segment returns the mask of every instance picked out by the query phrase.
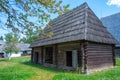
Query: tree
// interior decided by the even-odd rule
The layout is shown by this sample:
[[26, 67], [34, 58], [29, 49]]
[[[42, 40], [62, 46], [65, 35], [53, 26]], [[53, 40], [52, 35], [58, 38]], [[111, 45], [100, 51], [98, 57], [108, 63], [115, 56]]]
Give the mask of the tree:
[[40, 34], [37, 32], [28, 31], [27, 33], [26, 31], [26, 35], [28, 35], [20, 39], [20, 42], [29, 43], [29, 44], [33, 43], [34, 40], [40, 37], [38, 35]]
[[18, 43], [19, 41], [19, 36], [18, 38], [17, 34], [13, 33], [9, 33], [5, 35], [5, 38], [6, 42], [9, 42], [7, 43], [11, 42]]
[[9, 33], [5, 35], [6, 44], [4, 46], [4, 50], [8, 55], [9, 53], [9, 61], [11, 58], [11, 54], [14, 53], [18, 53], [19, 52], [19, 48], [17, 47], [18, 39], [17, 35], [12, 33]]
[[[68, 11], [69, 4], [65, 5], [62, 6], [62, 0], [0, 0], [0, 14], [3, 16], [0, 16], [2, 19], [2, 17], [6, 18], [6, 21], [2, 21], [2, 20], [0, 21], [2, 24], [3, 28], [9, 28], [13, 31], [15, 32], [19, 32], [24, 33], [32, 29], [33, 33], [35, 31], [41, 31], [41, 33], [42, 33], [41, 29], [42, 30], [45, 25], [46, 27], [45, 23], [46, 25], [49, 21], [53, 20], [51, 18], [53, 14], [57, 14], [60, 15]], [[4, 26], [5, 25], [7, 26]]]
[[3, 40], [3, 36], [2, 37], [1, 35], [0, 40]]

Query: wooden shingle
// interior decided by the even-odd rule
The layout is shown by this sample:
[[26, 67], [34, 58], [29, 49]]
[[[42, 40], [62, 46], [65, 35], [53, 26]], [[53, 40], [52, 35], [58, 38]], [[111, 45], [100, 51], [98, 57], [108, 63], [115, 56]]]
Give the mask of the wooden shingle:
[[31, 46], [32, 47], [38, 46], [42, 46], [47, 45], [60, 43], [73, 41], [82, 40], [86, 40], [96, 42], [110, 44], [116, 44], [117, 42], [113, 37], [107, 30], [106, 27], [104, 27], [102, 23], [94, 13], [89, 7], [87, 4], [88, 3], [83, 3], [83, 4], [79, 6], [76, 8], [75, 8], [71, 11], [62, 15], [55, 19], [54, 20], [53, 22], [50, 22], [50, 25], [53, 27], [50, 29], [45, 29], [45, 32], [53, 32], [53, 36], [52, 38], [48, 38], [47, 36], [47, 38], [39, 39], [35, 40]]

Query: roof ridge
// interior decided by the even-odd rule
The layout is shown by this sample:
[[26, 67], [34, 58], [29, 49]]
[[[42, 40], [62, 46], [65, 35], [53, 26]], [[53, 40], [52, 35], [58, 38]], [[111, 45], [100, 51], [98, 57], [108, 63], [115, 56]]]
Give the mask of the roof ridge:
[[[56, 21], [53, 21], [51, 25], [52, 27], [53, 25], [53, 29], [49, 30], [54, 32], [54, 37], [53, 35], [52, 39], [48, 38], [46, 38], [39, 40], [35, 40], [35, 42], [29, 47], [41, 46], [55, 44], [66, 42], [82, 40], [84, 40], [96, 42], [110, 44], [115, 44], [116, 42], [114, 38], [110, 36], [111, 35], [107, 32], [106, 28], [105, 28], [100, 20], [90, 8], [86, 2], [76, 8], [72, 9], [72, 11], [65, 14], [57, 18], [56, 17]], [[63, 32], [64, 30], [64, 34]], [[107, 33], [104, 33], [105, 32]]]
[[88, 15], [87, 10], [89, 6], [88, 5], [87, 3], [83, 3], [85, 4], [85, 32], [84, 30], [85, 34], [84, 32], [85, 37], [84, 35], [86, 41], [87, 38], [87, 29], [88, 23], [87, 25]]
[[[70, 10], [72, 11], [68, 12], [67, 12], [63, 14], [62, 15], [57, 17], [53, 19], [53, 21], [60, 18], [65, 15], [79, 8], [83, 6], [88, 6], [87, 2], [85, 2], [79, 6], [76, 7]], [[50, 23], [52, 23], [51, 21]]]

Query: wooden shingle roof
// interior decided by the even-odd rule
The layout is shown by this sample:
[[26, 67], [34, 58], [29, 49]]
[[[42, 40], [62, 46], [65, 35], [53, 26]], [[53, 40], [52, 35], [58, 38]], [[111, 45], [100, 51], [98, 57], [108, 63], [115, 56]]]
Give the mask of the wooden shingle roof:
[[60, 43], [73, 41], [82, 40], [86, 40], [96, 42], [111, 44], [116, 44], [117, 42], [113, 37], [107, 30], [106, 27], [104, 27], [102, 23], [94, 13], [89, 7], [87, 4], [88, 3], [84, 3], [81, 5], [69, 12], [64, 14], [61, 16], [57, 18], [51, 23], [49, 24], [53, 27], [50, 29], [45, 30], [45, 32], [53, 32], [53, 36], [54, 37], [50, 38], [47, 37], [43, 39], [39, 39], [35, 40], [31, 46], [32, 47], [38, 46], [42, 46], [51, 44], [55, 44]]

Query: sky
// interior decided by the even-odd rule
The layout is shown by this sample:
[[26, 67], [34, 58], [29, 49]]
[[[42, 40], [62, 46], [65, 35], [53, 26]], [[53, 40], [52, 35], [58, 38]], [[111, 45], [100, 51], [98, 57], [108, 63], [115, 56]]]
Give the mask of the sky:
[[[120, 0], [63, 0], [63, 5], [67, 4], [71, 4], [70, 5], [69, 9], [72, 9], [80, 5], [85, 2], [87, 2], [88, 5], [98, 17], [99, 18], [100, 18], [114, 14], [120, 12]], [[6, 33], [8, 33], [8, 32], [0, 28], [0, 36], [2, 36]]]
[[64, 5], [65, 4], [67, 4], [65, 3], [70, 4], [70, 9], [74, 8], [85, 2], [87, 2], [88, 5], [99, 18], [100, 18], [113, 14], [120, 12], [120, 0], [63, 0]]

